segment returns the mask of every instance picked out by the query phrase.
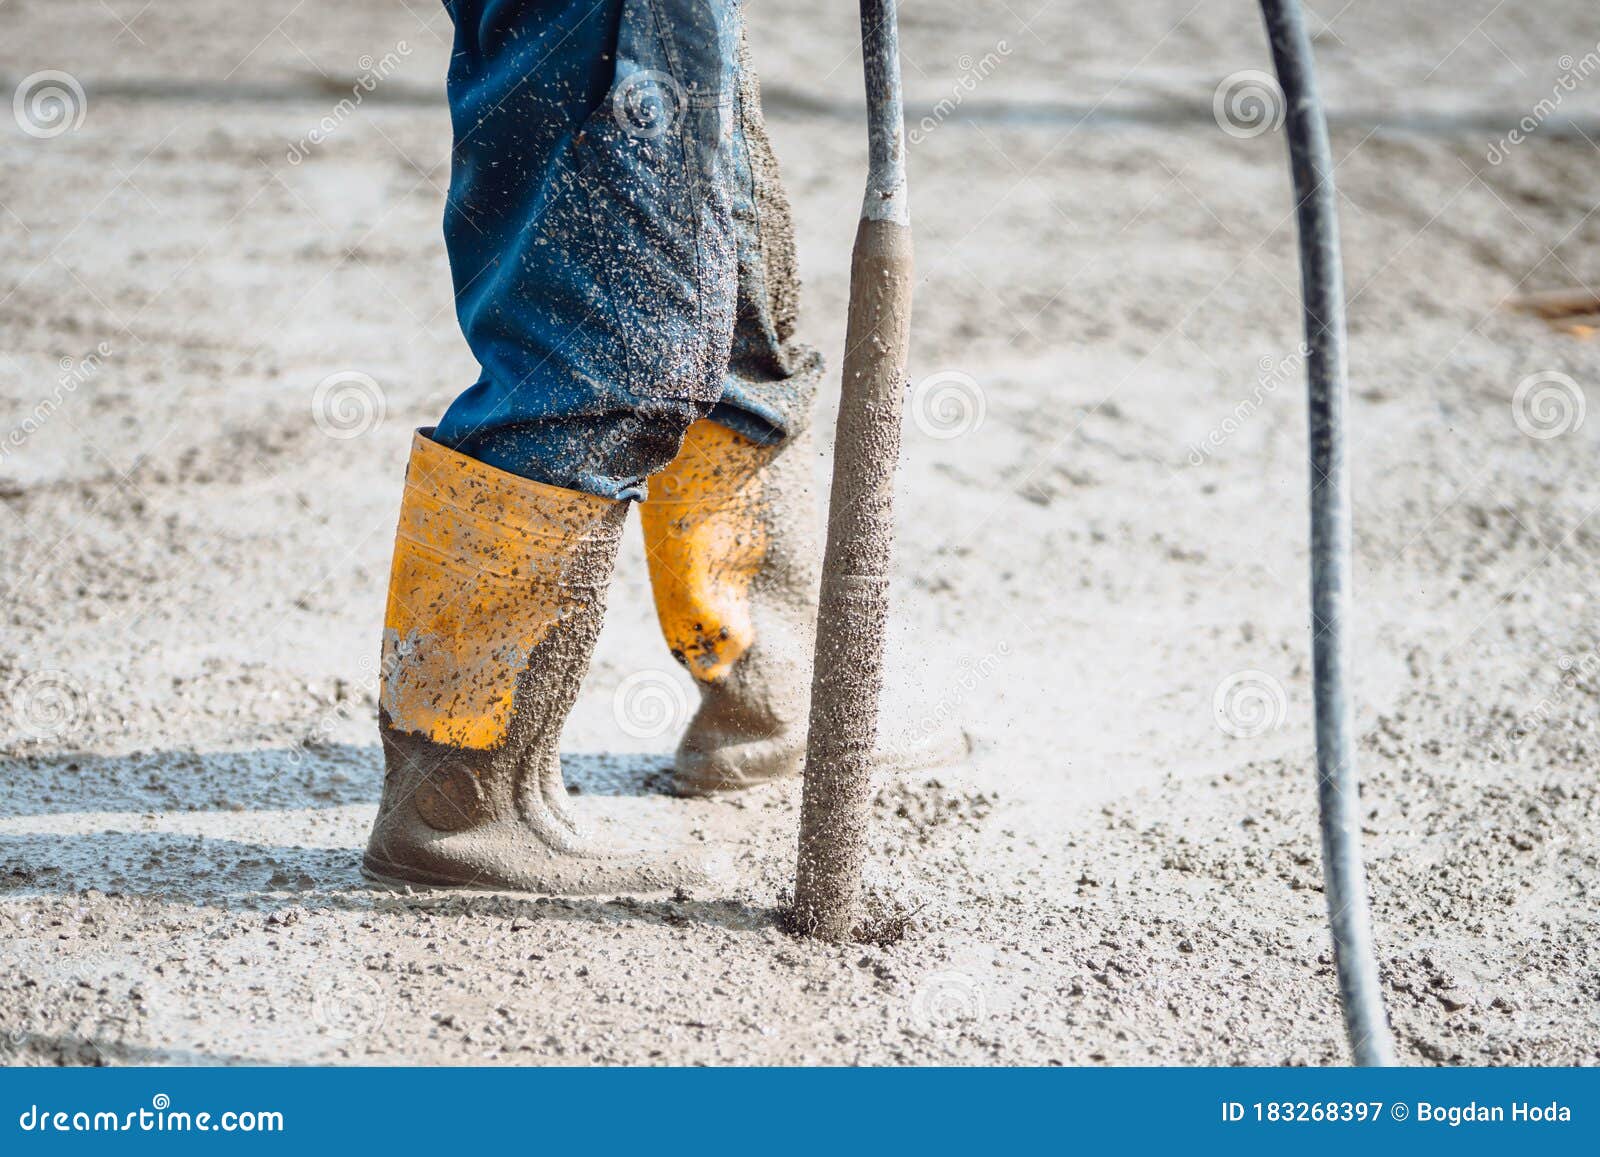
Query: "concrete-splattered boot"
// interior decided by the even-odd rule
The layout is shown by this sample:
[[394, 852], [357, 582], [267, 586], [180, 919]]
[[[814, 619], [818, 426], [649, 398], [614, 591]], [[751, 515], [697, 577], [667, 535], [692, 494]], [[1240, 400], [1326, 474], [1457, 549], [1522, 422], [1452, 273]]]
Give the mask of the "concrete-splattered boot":
[[413, 443], [396, 541], [385, 623], [380, 716], [387, 771], [379, 810], [362, 866], [368, 875], [390, 882], [568, 894], [640, 892], [668, 889], [700, 879], [696, 861], [681, 851], [648, 852], [595, 835], [569, 812], [558, 756], [559, 735], [589, 665], [626, 511], [626, 503], [528, 481], [447, 449], [419, 433]]
[[805, 751], [819, 566], [816, 507], [812, 490], [809, 428], [777, 446], [763, 446], [707, 419], [691, 425], [677, 458], [650, 482], [650, 495], [640, 506], [647, 557], [658, 616], [669, 648], [696, 680], [702, 700], [677, 750], [675, 785], [682, 794], [702, 794], [735, 789], [800, 772]]

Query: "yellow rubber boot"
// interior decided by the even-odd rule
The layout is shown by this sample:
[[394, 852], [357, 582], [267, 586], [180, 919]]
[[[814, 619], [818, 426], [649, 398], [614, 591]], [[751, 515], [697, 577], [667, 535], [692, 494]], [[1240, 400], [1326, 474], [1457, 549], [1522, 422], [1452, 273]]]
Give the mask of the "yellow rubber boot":
[[590, 662], [627, 504], [519, 478], [445, 448], [419, 433], [413, 443], [395, 546], [384, 629], [380, 716], [387, 771], [379, 810], [362, 866], [368, 875], [389, 882], [569, 894], [659, 891], [700, 880], [697, 863], [684, 853], [596, 835], [569, 811], [558, 755], [560, 733]]
[[707, 419], [691, 425], [677, 458], [650, 482], [650, 497], [640, 505], [646, 550], [658, 617], [668, 646], [697, 682], [702, 701], [678, 748], [675, 785], [683, 795], [731, 790], [800, 772], [804, 757], [819, 569], [816, 511], [812, 489], [809, 430], [778, 446], [763, 446]]

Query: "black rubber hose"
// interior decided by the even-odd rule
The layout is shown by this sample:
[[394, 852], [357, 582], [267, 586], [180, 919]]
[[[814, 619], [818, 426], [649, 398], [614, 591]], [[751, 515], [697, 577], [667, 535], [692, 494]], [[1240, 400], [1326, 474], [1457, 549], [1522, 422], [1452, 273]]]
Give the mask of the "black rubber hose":
[[1324, 114], [1317, 90], [1311, 46], [1299, 0], [1260, 0], [1285, 106], [1285, 119], [1297, 209], [1307, 365], [1310, 460], [1311, 591], [1316, 742], [1324, 885], [1345, 1025], [1354, 1062], [1359, 1065], [1395, 1064], [1392, 1040], [1379, 987], [1360, 838], [1360, 804], [1352, 713], [1346, 684], [1349, 671], [1348, 609], [1351, 580], [1351, 508], [1346, 460], [1347, 369], [1345, 311], [1332, 160]]

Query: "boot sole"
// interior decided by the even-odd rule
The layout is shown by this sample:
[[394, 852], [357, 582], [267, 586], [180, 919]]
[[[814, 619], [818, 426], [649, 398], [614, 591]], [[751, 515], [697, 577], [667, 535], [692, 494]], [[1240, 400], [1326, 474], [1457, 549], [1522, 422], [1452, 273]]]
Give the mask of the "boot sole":
[[359, 868], [362, 876], [370, 882], [395, 892], [435, 891], [516, 897], [542, 897], [556, 899], [580, 899], [602, 901], [619, 898], [663, 898], [675, 896], [676, 888], [619, 892], [559, 891], [537, 891], [490, 884], [481, 884], [451, 880], [421, 872], [411, 876], [387, 865], [380, 867], [364, 855]]
[[[974, 749], [972, 737], [964, 729], [919, 747], [894, 747], [879, 751], [873, 774], [889, 776], [901, 775], [921, 770], [930, 770], [962, 762], [971, 756]], [[804, 757], [794, 767], [769, 774], [747, 776], [736, 779], [720, 778], [688, 779], [680, 771], [673, 781], [673, 794], [686, 798], [705, 798], [728, 795], [769, 784], [802, 777]]]
[[736, 780], [721, 778], [686, 781], [675, 778], [672, 785], [673, 794], [683, 798], [705, 798], [732, 794], [766, 785], [800, 777], [801, 769], [798, 765], [793, 769], [763, 776], [747, 776]]

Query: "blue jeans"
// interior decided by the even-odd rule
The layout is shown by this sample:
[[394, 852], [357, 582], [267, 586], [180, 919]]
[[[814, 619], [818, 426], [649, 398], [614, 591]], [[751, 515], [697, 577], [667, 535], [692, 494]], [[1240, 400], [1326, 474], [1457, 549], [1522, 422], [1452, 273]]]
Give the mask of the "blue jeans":
[[737, 0], [444, 0], [456, 27], [448, 87], [454, 135], [451, 184], [444, 223], [460, 325], [481, 368], [479, 379], [451, 404], [432, 436], [449, 447], [525, 478], [614, 498], [642, 498], [645, 479], [670, 462], [689, 423], [705, 415], [763, 443], [779, 442], [806, 421], [821, 366], [817, 353], [793, 341], [797, 288], [789, 211], [762, 123], [755, 77], [746, 62]]

